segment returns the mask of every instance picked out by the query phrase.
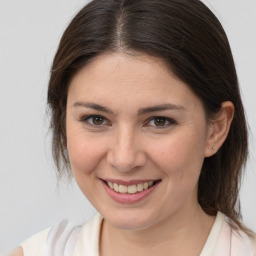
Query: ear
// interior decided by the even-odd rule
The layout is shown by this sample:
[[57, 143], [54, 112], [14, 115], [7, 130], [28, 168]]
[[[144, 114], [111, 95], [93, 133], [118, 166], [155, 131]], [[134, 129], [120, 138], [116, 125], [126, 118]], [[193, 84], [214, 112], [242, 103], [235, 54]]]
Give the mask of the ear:
[[209, 157], [215, 154], [222, 145], [226, 139], [228, 135], [230, 128], [234, 115], [234, 111], [235, 111], [233, 103], [229, 101], [226, 101], [221, 104], [221, 108], [220, 111], [216, 116], [211, 122], [211, 124], [209, 124], [209, 128], [207, 136], [207, 141], [205, 151], [205, 157]]

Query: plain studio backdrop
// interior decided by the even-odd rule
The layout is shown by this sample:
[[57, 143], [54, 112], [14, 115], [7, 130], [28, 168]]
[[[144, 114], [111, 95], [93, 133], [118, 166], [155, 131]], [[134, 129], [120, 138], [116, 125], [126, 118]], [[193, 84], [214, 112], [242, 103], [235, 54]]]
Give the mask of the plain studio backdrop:
[[[36, 1], [28, 0], [18, 1], [0, 0], [0, 152], [1, 162], [0, 179], [0, 252], [5, 253], [33, 234], [65, 218], [72, 220], [76, 223], [82, 223], [94, 214], [94, 210], [79, 190], [74, 182], [70, 185], [64, 184], [57, 185], [54, 166], [51, 156], [50, 137], [48, 130], [49, 119], [46, 113], [46, 97], [50, 66], [58, 45], [59, 40], [64, 30], [73, 16], [87, 1], [75, 0], [53, 0]], [[206, 0], [207, 5], [211, 8], [220, 20], [228, 35], [236, 64], [243, 99], [251, 131], [250, 138], [250, 158], [242, 186], [241, 193], [241, 203], [244, 222], [251, 228], [256, 230], [256, 145], [255, 141], [256, 133], [256, 84], [255, 80], [256, 58], [256, 0]]]

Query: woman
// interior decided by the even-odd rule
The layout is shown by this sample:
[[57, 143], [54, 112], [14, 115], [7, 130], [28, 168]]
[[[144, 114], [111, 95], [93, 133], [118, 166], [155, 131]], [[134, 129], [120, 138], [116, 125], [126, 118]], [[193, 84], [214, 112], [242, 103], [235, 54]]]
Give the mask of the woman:
[[53, 132], [53, 155], [60, 174], [72, 172], [81, 190], [100, 214], [82, 227], [74, 227], [65, 222], [37, 234], [23, 243], [13, 255], [131, 255], [216, 255], [256, 255], [254, 234], [242, 225], [238, 197], [240, 179], [247, 156], [247, 130], [233, 58], [227, 38], [221, 24], [209, 9], [198, 0], [93, 0], [78, 13], [64, 33], [53, 63], [48, 90], [48, 102], [52, 113], [51, 125]]

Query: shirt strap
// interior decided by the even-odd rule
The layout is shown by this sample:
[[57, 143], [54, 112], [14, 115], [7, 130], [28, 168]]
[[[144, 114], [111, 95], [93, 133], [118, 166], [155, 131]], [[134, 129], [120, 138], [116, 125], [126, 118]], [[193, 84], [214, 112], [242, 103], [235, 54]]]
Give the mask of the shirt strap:
[[58, 224], [52, 227], [49, 232], [48, 234], [46, 246], [46, 256], [71, 256], [74, 249], [77, 238], [81, 228], [66, 220], [63, 220]]

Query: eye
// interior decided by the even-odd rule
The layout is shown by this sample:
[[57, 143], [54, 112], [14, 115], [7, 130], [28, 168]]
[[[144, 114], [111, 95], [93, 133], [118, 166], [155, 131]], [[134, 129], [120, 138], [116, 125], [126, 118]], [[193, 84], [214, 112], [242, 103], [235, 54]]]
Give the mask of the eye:
[[158, 128], [164, 128], [169, 126], [173, 124], [177, 124], [176, 121], [175, 121], [172, 119], [164, 117], [152, 117], [147, 124], [147, 125]]
[[92, 126], [103, 126], [108, 124], [108, 123], [105, 117], [98, 115], [88, 115], [90, 116], [86, 116], [81, 119], [82, 122], [85, 122]]

